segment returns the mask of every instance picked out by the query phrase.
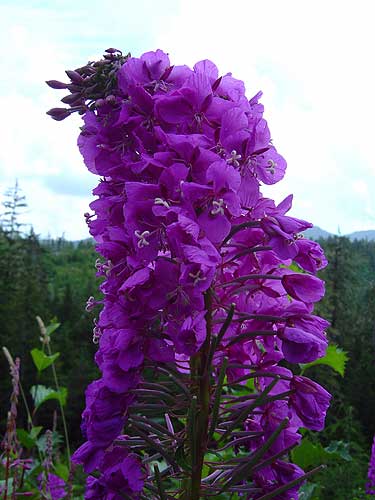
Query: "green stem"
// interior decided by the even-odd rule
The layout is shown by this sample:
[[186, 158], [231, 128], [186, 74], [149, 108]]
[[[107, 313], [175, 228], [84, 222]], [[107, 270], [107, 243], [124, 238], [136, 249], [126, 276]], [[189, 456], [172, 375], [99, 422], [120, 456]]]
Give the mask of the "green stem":
[[[64, 431], [65, 440], [66, 444], [66, 449], [68, 464], [67, 463], [69, 470], [70, 468], [70, 459], [71, 455], [70, 448], [69, 439], [66, 421], [65, 414], [62, 403], [60, 397], [59, 398], [59, 403], [62, 419]], [[51, 364], [53, 375], [56, 388], [57, 392], [60, 393], [60, 388], [54, 362]], [[51, 348], [49, 342], [47, 344], [47, 348], [49, 356], [52, 356], [52, 353]]]
[[194, 415], [191, 411], [189, 418], [195, 420], [188, 422], [188, 429], [194, 429], [194, 436], [192, 436], [194, 443], [193, 450], [190, 450], [192, 457], [192, 469], [187, 490], [186, 500], [199, 500], [201, 493], [201, 480], [205, 454], [207, 450], [208, 440], [208, 432], [210, 401], [210, 379], [209, 356], [211, 343], [212, 323], [212, 293], [210, 289], [205, 293], [206, 323], [206, 339], [199, 352], [191, 358], [190, 364], [192, 384], [192, 392], [197, 400], [197, 410]]

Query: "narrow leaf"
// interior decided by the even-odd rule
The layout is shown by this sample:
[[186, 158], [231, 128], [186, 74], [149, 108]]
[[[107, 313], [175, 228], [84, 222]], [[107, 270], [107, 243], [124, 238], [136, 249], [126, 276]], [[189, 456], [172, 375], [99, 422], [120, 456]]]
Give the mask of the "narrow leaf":
[[224, 358], [220, 371], [219, 377], [216, 389], [215, 394], [214, 402], [212, 410], [212, 415], [210, 428], [208, 438], [209, 442], [211, 440], [215, 431], [217, 424], [220, 404], [223, 386], [224, 381], [228, 362], [228, 358]]
[[159, 465], [155, 465], [154, 468], [155, 475], [158, 491], [160, 498], [160, 500], [167, 500], [167, 497], [164, 491], [161, 478], [160, 473], [158, 466]]

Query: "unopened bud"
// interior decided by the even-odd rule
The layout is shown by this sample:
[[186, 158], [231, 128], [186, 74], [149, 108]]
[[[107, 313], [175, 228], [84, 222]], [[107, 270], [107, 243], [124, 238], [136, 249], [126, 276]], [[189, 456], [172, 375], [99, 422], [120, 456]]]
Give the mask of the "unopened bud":
[[65, 89], [67, 88], [67, 84], [56, 80], [50, 80], [45, 83], [50, 87], [54, 89]]
[[116, 53], [122, 54], [122, 53], [119, 49], [113, 48], [109, 48], [104, 51], [107, 53], [112, 54], [118, 52]]
[[62, 99], [60, 100], [65, 104], [74, 104], [80, 101], [81, 99], [81, 94], [78, 92], [74, 93], [73, 93], [66, 96]]
[[82, 77], [77, 71], [71, 70], [70, 70], [65, 71], [65, 72], [69, 78], [70, 78], [73, 83], [81, 83], [83, 82], [83, 78]]
[[51, 108], [46, 114], [50, 116], [55, 120], [57, 121], [61, 121], [63, 120], [70, 115], [70, 110], [66, 108]]

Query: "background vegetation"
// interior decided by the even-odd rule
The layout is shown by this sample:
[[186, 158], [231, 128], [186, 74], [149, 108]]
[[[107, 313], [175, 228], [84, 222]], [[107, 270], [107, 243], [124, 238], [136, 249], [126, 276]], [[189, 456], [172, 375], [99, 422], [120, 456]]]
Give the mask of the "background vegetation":
[[[55, 362], [61, 385], [68, 389], [66, 415], [73, 450], [81, 441], [80, 418], [84, 403], [84, 391], [88, 383], [98, 376], [93, 359], [96, 348], [92, 342], [93, 314], [85, 311], [85, 302], [90, 295], [97, 296], [99, 281], [95, 276], [96, 253], [92, 241], [69, 242], [64, 240], [41, 240], [31, 231], [26, 236], [17, 221], [16, 212], [24, 204], [21, 196], [15, 206], [7, 206], [0, 233], [0, 345], [7, 346], [13, 356], [21, 357], [21, 377], [26, 395], [30, 397], [30, 387], [37, 384], [53, 386], [52, 373], [48, 369], [37, 375], [30, 352], [39, 342], [40, 331], [35, 318], [38, 314], [45, 322], [60, 321], [62, 326], [53, 334], [53, 349], [61, 354]], [[309, 376], [324, 385], [333, 395], [333, 402], [328, 414], [326, 430], [320, 434], [306, 433], [301, 448], [294, 451], [294, 460], [307, 469], [324, 462], [328, 467], [304, 487], [301, 499], [329, 499], [352, 500], [366, 498], [364, 491], [370, 450], [375, 428], [375, 369], [374, 365], [375, 343], [375, 242], [360, 240], [352, 242], [344, 237], [331, 237], [320, 241], [331, 264], [320, 275], [326, 282], [327, 294], [315, 311], [331, 321], [329, 336], [331, 341], [346, 352], [348, 359], [343, 377], [328, 366], [309, 367]], [[11, 387], [8, 364], [5, 358], [0, 358], [0, 436], [4, 434]], [[33, 423], [49, 428], [57, 402], [52, 400], [45, 403]], [[19, 404], [18, 427], [26, 426], [26, 415]], [[63, 431], [58, 416], [57, 428]]]

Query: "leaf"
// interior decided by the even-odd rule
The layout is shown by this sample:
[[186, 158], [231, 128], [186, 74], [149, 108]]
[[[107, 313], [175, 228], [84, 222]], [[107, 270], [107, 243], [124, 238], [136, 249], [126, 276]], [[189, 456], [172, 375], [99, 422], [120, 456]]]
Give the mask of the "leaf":
[[330, 462], [336, 462], [342, 460], [350, 461], [352, 458], [348, 451], [349, 444], [341, 441], [332, 441], [329, 446], [325, 448], [319, 443], [313, 443], [305, 437], [299, 446], [293, 449], [291, 453], [292, 457], [292, 461], [304, 469], [308, 468], [312, 466], [316, 466]]
[[307, 483], [303, 485], [302, 486], [298, 492], [299, 494], [299, 500], [312, 500], [315, 498], [317, 498], [314, 494], [319, 487], [320, 486], [316, 483]]
[[67, 398], [67, 388], [61, 386], [59, 391], [55, 391], [54, 389], [46, 387], [42, 385], [38, 385], [30, 387], [30, 392], [33, 398], [35, 407], [37, 409], [44, 403], [49, 400], [55, 399], [60, 401], [61, 405], [65, 406]]
[[57, 323], [53, 322], [46, 327], [46, 332], [47, 336], [49, 336], [54, 332], [60, 327], [61, 323]]
[[31, 437], [29, 433], [26, 430], [22, 429], [17, 429], [16, 432], [17, 433], [17, 437], [22, 446], [28, 449], [31, 449], [36, 443], [36, 439]]
[[334, 454], [347, 461], [351, 461], [352, 460], [352, 456], [350, 455], [349, 450], [350, 444], [342, 441], [332, 441], [325, 449], [328, 453], [333, 454]]
[[56, 465], [55, 465], [54, 469], [57, 476], [61, 477], [64, 481], [67, 481], [69, 477], [69, 471], [68, 467], [64, 464], [60, 462]]
[[58, 352], [50, 356], [46, 355], [42, 350], [35, 348], [30, 351], [30, 352], [35, 365], [39, 373], [48, 367], [59, 357], [60, 353]]
[[321, 465], [323, 463], [327, 462], [331, 458], [329, 453], [324, 449], [320, 443], [314, 444], [307, 439], [303, 439], [300, 445], [292, 450], [291, 454], [292, 456], [292, 461], [303, 469], [307, 469], [313, 466]]
[[343, 377], [345, 372], [345, 365], [348, 360], [348, 356], [346, 352], [337, 346], [333, 344], [328, 346], [326, 356], [325, 356], [310, 363], [299, 365], [302, 369], [301, 375], [309, 368], [316, 365], [325, 365], [329, 366]]
[[290, 265], [281, 264], [279, 267], [281, 268], [285, 268], [297, 273], [305, 274], [305, 272], [298, 264], [293, 261]]
[[42, 426], [35, 426], [31, 429], [30, 434], [30, 436], [34, 439], [36, 439], [40, 433], [43, 428]]
[[17, 429], [17, 436], [20, 442], [25, 448], [30, 449], [34, 446], [35, 446], [37, 438], [39, 434], [43, 427], [41, 426], [35, 426], [28, 432], [24, 429]]
[[191, 471], [191, 466], [189, 462], [188, 463], [188, 458], [186, 453], [184, 450], [183, 446], [179, 446], [176, 451], [174, 457], [176, 461], [181, 468], [186, 471]]

